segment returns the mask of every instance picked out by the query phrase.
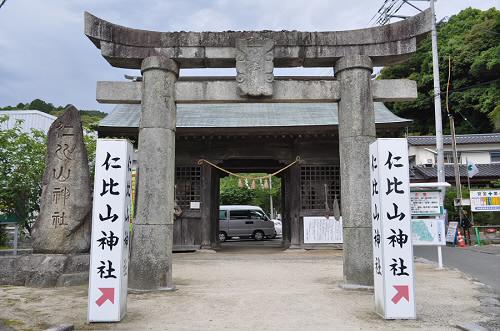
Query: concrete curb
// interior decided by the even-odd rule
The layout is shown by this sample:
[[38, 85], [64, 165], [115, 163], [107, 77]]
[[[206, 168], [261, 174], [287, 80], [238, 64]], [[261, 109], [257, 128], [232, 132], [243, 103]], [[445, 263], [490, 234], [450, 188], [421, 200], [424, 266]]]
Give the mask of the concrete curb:
[[51, 328], [44, 330], [47, 331], [73, 331], [74, 329], [74, 325], [72, 324], [62, 324], [60, 325], [51, 327]]
[[339, 284], [339, 287], [344, 290], [353, 291], [365, 291], [372, 292], [374, 291], [374, 287], [373, 286], [369, 286], [352, 284], [348, 284], [342, 283], [343, 284]]
[[128, 288], [128, 293], [131, 294], [145, 294], [159, 292], [173, 292], [177, 291], [177, 289], [174, 284], [174, 286], [172, 287], [165, 287], [154, 289], [148, 290], [134, 289]]
[[217, 251], [213, 249], [202, 249], [195, 251], [195, 253], [206, 254], [213, 254], [217, 253]]
[[306, 249], [298, 248], [289, 248], [285, 250], [282, 252], [289, 253], [304, 253], [308, 251]]
[[456, 327], [461, 330], [468, 331], [487, 331], [489, 330], [477, 324], [473, 323], [459, 323], [461, 324], [457, 324]]

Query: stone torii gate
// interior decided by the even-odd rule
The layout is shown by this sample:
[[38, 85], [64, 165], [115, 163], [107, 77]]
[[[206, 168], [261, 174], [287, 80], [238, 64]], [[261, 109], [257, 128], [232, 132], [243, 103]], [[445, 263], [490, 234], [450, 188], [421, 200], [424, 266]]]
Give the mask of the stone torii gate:
[[[97, 82], [97, 101], [104, 103], [137, 103], [142, 105], [138, 144], [138, 186], [137, 217], [133, 237], [128, 287], [139, 290], [152, 290], [172, 288], [172, 250], [174, 191], [176, 104], [182, 103], [295, 102], [339, 102], [339, 143], [341, 179], [341, 204], [344, 232], [344, 281], [347, 286], [373, 286], [372, 241], [368, 147], [376, 138], [373, 102], [411, 100], [417, 97], [416, 83], [408, 80], [389, 80], [371, 81], [373, 66], [383, 66], [403, 61], [416, 51], [418, 42], [431, 28], [431, 14], [428, 10], [406, 20], [385, 26], [351, 31], [327, 32], [270, 31], [210, 32], [160, 32], [132, 29], [116, 25], [85, 12], [85, 34], [101, 51], [102, 56], [114, 67], [140, 69], [143, 77], [142, 82]], [[273, 67], [302, 67], [334, 67], [337, 80], [317, 79], [304, 80], [274, 79]], [[219, 80], [215, 77], [200, 80], [178, 79], [180, 68], [228, 68], [235, 67], [238, 73], [234, 81]]]

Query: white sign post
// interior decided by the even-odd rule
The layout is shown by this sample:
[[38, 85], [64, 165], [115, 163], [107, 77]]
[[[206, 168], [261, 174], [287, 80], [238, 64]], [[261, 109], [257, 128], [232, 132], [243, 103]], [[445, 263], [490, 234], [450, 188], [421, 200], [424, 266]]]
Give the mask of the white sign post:
[[445, 190], [451, 184], [444, 182], [432, 182], [428, 183], [414, 183], [410, 184], [411, 190], [411, 196], [410, 200], [411, 204], [412, 221], [412, 244], [415, 246], [437, 246], [438, 260], [438, 270], [443, 269], [442, 253], [441, 246], [446, 245], [444, 205], [443, 199]]
[[375, 309], [377, 313], [386, 319], [416, 319], [413, 253], [412, 247], [409, 174], [407, 139], [395, 139], [379, 139], [370, 145], [370, 155], [372, 212], [374, 275]]
[[89, 276], [88, 322], [107, 322], [120, 321], [126, 313], [130, 231], [131, 189], [131, 162], [133, 150], [132, 144], [128, 140], [122, 139], [98, 139], [96, 151], [92, 229], [91, 256]]

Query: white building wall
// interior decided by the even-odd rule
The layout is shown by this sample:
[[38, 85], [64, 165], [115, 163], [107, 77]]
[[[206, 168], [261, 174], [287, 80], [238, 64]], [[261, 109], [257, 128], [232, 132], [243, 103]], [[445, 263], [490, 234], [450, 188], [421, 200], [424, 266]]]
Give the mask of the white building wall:
[[[462, 145], [457, 145], [457, 152], [459, 152], [461, 156], [460, 160], [462, 164], [466, 164], [466, 159], [467, 159], [477, 164], [487, 164], [491, 163], [490, 152], [495, 151], [500, 151], [500, 146], [497, 144], [466, 144]], [[416, 165], [435, 164], [435, 156], [436, 146], [419, 146], [409, 145], [409, 156], [415, 156], [415, 161]], [[447, 144], [444, 148], [444, 152], [452, 152], [452, 147]]]
[[425, 149], [424, 147], [426, 147], [433, 151], [436, 149], [434, 148], [430, 148], [427, 146], [415, 146], [409, 145], [409, 156], [415, 156], [415, 161], [416, 165], [430, 164], [434, 164], [435, 162], [435, 154], [430, 151]]
[[4, 116], [8, 116], [8, 121], [0, 124], [0, 130], [4, 130], [8, 129], [13, 128], [18, 120], [22, 120], [21, 129], [23, 132], [30, 133], [31, 129], [35, 129], [43, 131], [46, 135], [51, 125], [56, 119], [57, 117], [41, 112], [37, 110], [24, 110], [22, 111], [0, 111], [0, 117]]
[[469, 151], [471, 152], [462, 152], [461, 155], [461, 163], [465, 165], [467, 160], [471, 161], [476, 164], [487, 164], [491, 163], [490, 159], [490, 155], [489, 151], [473, 152]]

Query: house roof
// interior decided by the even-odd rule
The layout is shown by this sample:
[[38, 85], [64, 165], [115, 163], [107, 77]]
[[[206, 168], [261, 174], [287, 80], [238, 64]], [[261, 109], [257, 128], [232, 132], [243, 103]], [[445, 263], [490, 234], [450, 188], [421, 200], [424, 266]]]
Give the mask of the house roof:
[[[240, 103], [236, 104], [177, 104], [177, 128], [252, 128], [259, 127], [263, 128], [284, 127], [338, 126], [338, 107], [337, 103]], [[109, 128], [139, 128], [141, 105], [117, 105], [111, 114], [100, 121], [99, 131]], [[394, 114], [381, 102], [374, 102], [376, 124], [383, 124], [404, 127], [412, 121], [399, 117]]]
[[[472, 179], [485, 179], [500, 178], [500, 163], [494, 163], [490, 164], [477, 164], [478, 172]], [[416, 165], [411, 170], [411, 175], [412, 179], [424, 179], [429, 180], [437, 178], [437, 168], [434, 166], [430, 167], [422, 165]], [[454, 165], [445, 165], [444, 172], [445, 170], [445, 177], [451, 179], [451, 181], [454, 181]], [[459, 165], [460, 176], [466, 179], [467, 175], [467, 165]]]
[[[485, 144], [490, 143], [494, 144], [499, 143], [500, 145], [500, 133], [490, 133], [486, 134], [472, 134], [456, 135], [457, 144]], [[408, 144], [416, 146], [421, 146], [436, 145], [436, 140], [435, 136], [408, 136]], [[449, 135], [443, 135], [443, 144], [448, 145], [452, 145], [451, 136]]]
[[48, 119], [53, 120], [57, 119], [57, 117], [41, 111], [37, 110], [3, 110], [5, 111], [0, 111], [0, 116], [6, 115], [9, 116], [30, 115], [43, 117]]
[[8, 110], [6, 111], [0, 111], [0, 116], [8, 116], [7, 122], [1, 123], [0, 126], [0, 130], [6, 129], [13, 128], [18, 120], [22, 120], [21, 129], [23, 132], [30, 133], [31, 129], [35, 129], [40, 130], [47, 133], [51, 125], [58, 117], [36, 110]]

